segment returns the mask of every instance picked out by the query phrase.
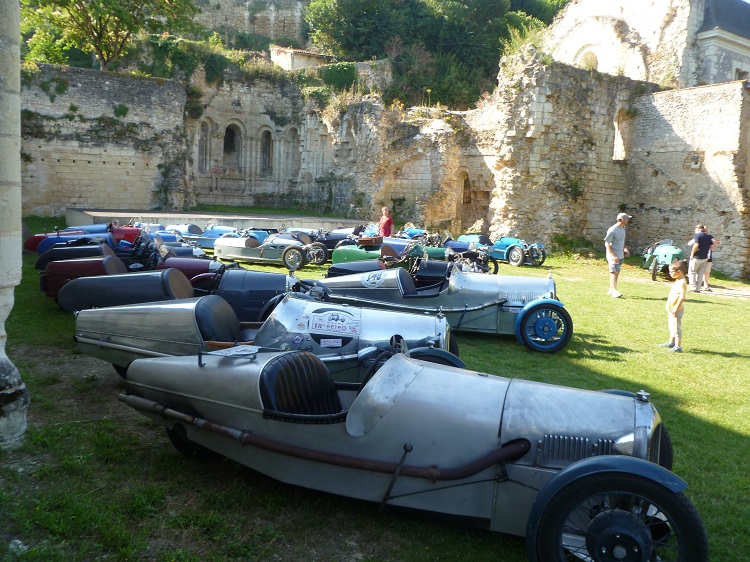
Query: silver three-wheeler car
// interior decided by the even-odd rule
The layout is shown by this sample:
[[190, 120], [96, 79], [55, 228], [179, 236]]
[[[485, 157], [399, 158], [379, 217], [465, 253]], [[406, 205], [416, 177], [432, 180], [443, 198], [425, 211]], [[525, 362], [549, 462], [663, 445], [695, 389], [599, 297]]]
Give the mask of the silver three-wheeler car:
[[594, 392], [507, 378], [421, 361], [397, 353], [357, 387], [333, 381], [324, 361], [307, 351], [271, 352], [256, 348], [239, 355], [206, 355], [133, 360], [126, 373], [126, 389], [119, 399], [164, 427], [179, 452], [191, 456], [221, 455], [283, 482], [368, 501], [459, 517], [492, 530], [526, 537], [529, 560], [542, 562], [579, 561], [653, 561], [708, 562], [708, 544], [701, 518], [683, 493], [687, 484], [671, 472], [672, 447], [660, 417], [646, 393]]

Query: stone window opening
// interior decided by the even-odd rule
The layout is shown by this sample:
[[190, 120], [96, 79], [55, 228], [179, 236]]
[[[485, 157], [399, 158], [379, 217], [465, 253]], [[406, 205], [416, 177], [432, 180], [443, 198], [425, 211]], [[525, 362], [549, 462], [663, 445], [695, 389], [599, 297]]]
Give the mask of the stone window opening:
[[223, 142], [223, 167], [228, 170], [240, 170], [241, 140], [241, 133], [238, 126], [233, 124], [228, 126], [225, 130]]
[[598, 58], [593, 51], [586, 51], [579, 57], [577, 66], [584, 69], [592, 71], [598, 70]]
[[472, 200], [471, 192], [471, 188], [470, 181], [468, 175], [464, 174], [463, 183], [463, 189], [462, 202], [465, 204], [470, 204]]
[[614, 143], [612, 161], [624, 161], [627, 159], [626, 140], [628, 132], [628, 125], [629, 123], [626, 108], [620, 108], [615, 116], [614, 125]]
[[273, 139], [270, 131], [263, 131], [261, 138], [261, 171], [262, 175], [271, 175], [273, 170]]
[[735, 68], [735, 80], [743, 80], [747, 81], [750, 77], [750, 72], [741, 70], [742, 69], [737, 68], [736, 70]]
[[198, 172], [207, 172], [210, 160], [210, 147], [208, 131], [208, 124], [205, 122], [201, 123], [198, 150]]

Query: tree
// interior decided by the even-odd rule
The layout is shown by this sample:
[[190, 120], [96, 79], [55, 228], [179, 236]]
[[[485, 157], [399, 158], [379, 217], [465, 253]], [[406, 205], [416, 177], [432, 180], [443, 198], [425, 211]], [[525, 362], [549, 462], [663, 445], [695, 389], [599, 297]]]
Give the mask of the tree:
[[[102, 70], [107, 70], [111, 64], [124, 54], [135, 34], [142, 30], [152, 33], [189, 31], [198, 29], [192, 19], [200, 10], [193, 0], [21, 0], [23, 25], [24, 30], [34, 30], [30, 40], [30, 56], [41, 62], [60, 62], [58, 43], [66, 47], [77, 47], [84, 51], [95, 53]], [[49, 52], [55, 57], [46, 55], [44, 49], [38, 46], [52, 46]]]

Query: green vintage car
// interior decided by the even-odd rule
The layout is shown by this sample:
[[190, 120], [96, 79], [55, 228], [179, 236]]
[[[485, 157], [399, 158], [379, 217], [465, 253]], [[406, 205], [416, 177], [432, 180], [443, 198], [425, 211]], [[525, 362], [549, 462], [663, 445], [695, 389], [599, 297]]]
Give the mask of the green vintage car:
[[684, 259], [684, 254], [683, 250], [674, 245], [673, 240], [669, 239], [664, 239], [648, 247], [644, 252], [642, 256], [643, 261], [642, 264], [644, 269], [650, 269], [652, 280], [656, 280], [657, 276], [660, 272], [665, 274], [669, 279], [669, 266], [672, 262]]
[[385, 255], [393, 258], [422, 257], [426, 254], [428, 259], [435, 260], [446, 260], [448, 255], [447, 248], [422, 245], [408, 239], [374, 236], [370, 237], [361, 237], [354, 242], [338, 244], [332, 253], [331, 260], [333, 264], [372, 259], [378, 259]]

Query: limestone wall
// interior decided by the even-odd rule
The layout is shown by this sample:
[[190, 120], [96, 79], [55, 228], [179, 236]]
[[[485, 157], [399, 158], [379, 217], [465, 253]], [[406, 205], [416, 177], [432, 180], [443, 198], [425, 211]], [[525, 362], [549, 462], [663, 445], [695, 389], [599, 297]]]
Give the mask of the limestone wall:
[[546, 66], [532, 50], [522, 55], [503, 61], [497, 90], [477, 110], [466, 115], [475, 139], [477, 153], [482, 155], [486, 173], [492, 176], [492, 196], [486, 217], [492, 236], [513, 235], [547, 243], [554, 237], [599, 239], [627, 200], [623, 149], [616, 146], [627, 140], [628, 109], [637, 92], [642, 92], [646, 85], [621, 77], [613, 77], [556, 63]]
[[303, 40], [304, 25], [303, 14], [309, 0], [250, 0], [242, 2], [235, 0], [204, 0], [197, 2], [203, 11], [195, 18], [199, 23], [210, 29], [219, 30], [226, 29], [236, 32], [253, 33], [272, 38], [289, 38]]
[[66, 207], [129, 209], [146, 209], [158, 206], [182, 206], [184, 151], [183, 109], [185, 102], [185, 87], [177, 82], [124, 76], [41, 64], [39, 73], [24, 81], [22, 92], [22, 148], [23, 214], [63, 214]]
[[704, 223], [721, 244], [716, 253], [715, 268], [729, 275], [747, 278], [750, 272], [750, 179], [747, 172], [750, 131], [750, 94], [741, 81], [723, 84], [664, 92], [640, 98], [633, 104], [637, 114], [634, 120], [633, 144], [628, 167], [628, 182], [631, 187], [628, 202], [635, 216], [630, 235], [634, 243], [642, 247], [663, 238], [673, 238], [680, 247], [691, 238], [695, 224]]

